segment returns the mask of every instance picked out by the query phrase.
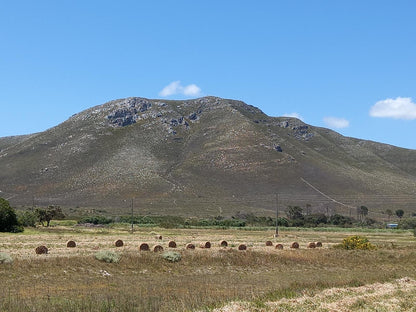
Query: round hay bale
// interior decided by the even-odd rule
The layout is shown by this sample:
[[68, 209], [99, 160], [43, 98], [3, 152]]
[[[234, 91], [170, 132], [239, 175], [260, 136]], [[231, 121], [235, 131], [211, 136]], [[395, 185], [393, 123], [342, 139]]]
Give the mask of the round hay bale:
[[292, 243], [290, 248], [297, 249], [299, 248], [299, 243], [295, 242]]
[[170, 248], [176, 248], [177, 246], [176, 242], [174, 241], [169, 241], [168, 246]]
[[280, 244], [276, 244], [275, 249], [283, 250], [281, 249], [283, 249], [283, 245], [279, 243]]
[[75, 241], [70, 240], [70, 241], [67, 242], [67, 246], [68, 248], [72, 248], [76, 247], [76, 245]]
[[150, 249], [149, 245], [147, 243], [143, 243], [139, 246], [139, 250], [142, 251], [149, 251]]
[[121, 247], [125, 244], [124, 243], [123, 241], [119, 239], [119, 240], [116, 241], [115, 244], [116, 247]]
[[160, 235], [156, 235], [155, 238], [155, 239], [159, 240], [162, 240], [162, 236]]
[[208, 240], [207, 242], [203, 243], [200, 244], [200, 247], [203, 248], [207, 248], [207, 249], [211, 248], [211, 244]]
[[35, 247], [37, 248], [35, 250], [36, 254], [46, 254], [48, 253], [48, 249], [47, 247], [42, 245], [42, 246]]
[[154, 245], [153, 251], [156, 252], [162, 252], [163, 251], [163, 247], [160, 245], [156, 245], [155, 247]]
[[191, 250], [195, 249], [195, 245], [191, 243], [190, 243], [186, 245], [186, 249], [193, 249]]
[[322, 247], [322, 242], [318, 242], [320, 241], [316, 242], [315, 243], [316, 247]]
[[308, 248], [316, 248], [316, 246], [315, 242], [309, 242], [308, 244]]
[[244, 244], [240, 244], [238, 247], [238, 250], [246, 250], [247, 248], [248, 247]]
[[272, 241], [266, 241], [265, 245], [266, 243], [266, 246], [273, 246], [273, 245]]
[[220, 242], [220, 247], [227, 247], [228, 245], [227, 241], [224, 240]]

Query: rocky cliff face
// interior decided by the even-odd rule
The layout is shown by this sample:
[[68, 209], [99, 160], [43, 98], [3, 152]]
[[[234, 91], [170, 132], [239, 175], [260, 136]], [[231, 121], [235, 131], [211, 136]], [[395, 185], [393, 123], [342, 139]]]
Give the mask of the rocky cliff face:
[[379, 194], [413, 194], [416, 184], [416, 152], [377, 143], [347, 138], [327, 129], [313, 127], [293, 118], [276, 118], [267, 116], [259, 109], [239, 101], [210, 97], [184, 101], [170, 101], [130, 98], [112, 101], [76, 114], [65, 122], [47, 131], [29, 136], [0, 139], [0, 191], [15, 204], [30, 205], [34, 197], [38, 204], [57, 204], [68, 207], [95, 207], [108, 210], [127, 209], [126, 200], [135, 197], [143, 213], [200, 214], [217, 214], [220, 208], [224, 213], [245, 210], [264, 212], [275, 210], [274, 197], [276, 192], [282, 193], [285, 203], [302, 204], [307, 200], [317, 205], [332, 204], [300, 179], [305, 179], [326, 193], [344, 197], [346, 201], [352, 202], [359, 196], [375, 196]]

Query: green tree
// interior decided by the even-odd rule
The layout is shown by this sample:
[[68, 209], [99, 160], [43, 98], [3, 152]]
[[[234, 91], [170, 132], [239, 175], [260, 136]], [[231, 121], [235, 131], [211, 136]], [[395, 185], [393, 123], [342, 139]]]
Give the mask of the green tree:
[[23, 211], [17, 211], [17, 216], [19, 224], [25, 227], [35, 227], [38, 219], [38, 217], [35, 211], [27, 210]]
[[390, 219], [393, 214], [392, 210], [391, 209], [387, 209], [385, 212], [386, 215], [387, 213], [388, 219], [390, 222]]
[[305, 225], [308, 226], [317, 226], [320, 224], [326, 224], [328, 221], [328, 219], [325, 214], [321, 213], [314, 213], [316, 214], [311, 214], [307, 215], [304, 217]]
[[21, 232], [23, 231], [23, 227], [19, 225], [19, 224], [15, 211], [10, 205], [8, 201], [2, 198], [0, 198], [0, 232]]
[[400, 220], [403, 216], [404, 214], [404, 211], [401, 209], [396, 210], [395, 212], [398, 218], [399, 216]]
[[335, 214], [330, 217], [329, 222], [330, 223], [337, 226], [350, 226], [354, 223], [354, 219], [350, 218], [352, 217], [344, 216], [339, 214]]
[[288, 206], [288, 208], [286, 212], [287, 215], [290, 220], [303, 220], [304, 216], [303, 215], [303, 210], [301, 207], [297, 206]]
[[310, 215], [311, 213], [311, 211], [312, 205], [308, 203], [307, 205], [306, 203], [306, 215]]
[[360, 206], [358, 209], [358, 213], [360, 217], [360, 220], [363, 220], [368, 214], [368, 208], [365, 206]]
[[46, 222], [46, 226], [49, 227], [51, 219], [60, 219], [65, 217], [60, 207], [51, 205], [47, 209], [37, 208], [35, 211], [38, 217], [38, 221], [44, 226], [44, 222]]

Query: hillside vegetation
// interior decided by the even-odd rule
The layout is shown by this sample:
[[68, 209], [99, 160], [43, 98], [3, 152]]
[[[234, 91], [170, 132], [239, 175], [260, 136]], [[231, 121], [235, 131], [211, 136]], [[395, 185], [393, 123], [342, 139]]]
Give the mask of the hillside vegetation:
[[293, 118], [267, 116], [259, 109], [239, 101], [210, 97], [181, 101], [168, 101], [131, 98], [116, 100], [91, 108], [73, 116], [61, 124], [44, 132], [25, 136], [0, 138], [0, 196], [10, 200], [12, 205], [61, 205], [70, 213], [77, 214], [99, 211], [106, 214], [129, 213], [133, 198], [135, 209], [142, 214], [197, 215], [201, 216], [228, 215], [241, 211], [273, 216], [277, 204], [284, 209], [288, 205], [311, 205], [312, 212], [332, 211], [336, 213], [351, 214], [351, 207], [365, 205], [373, 215], [389, 209], [403, 208], [406, 213], [415, 212], [416, 162], [416, 151], [342, 136], [330, 130], [311, 126]]

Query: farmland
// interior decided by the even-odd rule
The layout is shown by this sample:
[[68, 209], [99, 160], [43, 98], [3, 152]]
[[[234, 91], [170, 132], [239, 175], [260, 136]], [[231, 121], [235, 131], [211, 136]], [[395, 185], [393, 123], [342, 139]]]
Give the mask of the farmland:
[[[329, 311], [329, 307], [340, 300], [345, 300], [342, 305], [348, 311], [371, 310], [371, 304], [387, 300], [391, 311], [413, 311], [411, 301], [415, 294], [416, 264], [416, 240], [412, 232], [395, 230], [321, 229], [310, 230], [282, 228], [279, 237], [273, 238], [274, 229], [217, 229], [213, 228], [171, 229], [136, 227], [133, 235], [128, 224], [117, 224], [110, 227], [81, 227], [56, 223], [52, 228], [27, 229], [21, 234], [0, 233], [0, 252], [5, 252], [13, 258], [13, 262], [0, 264], [0, 311], [7, 311], [236, 311], [240, 310], [275, 311], [279, 306], [279, 311]], [[373, 251], [332, 249], [349, 235], [363, 235], [379, 248]], [[139, 245], [145, 241], [150, 247], [161, 245], [165, 250], [173, 250], [181, 254], [181, 261], [173, 263], [163, 258], [161, 253], [139, 251]], [[96, 260], [95, 255], [99, 251], [111, 251], [121, 256], [119, 263], [108, 263]], [[42, 255], [35, 254], [35, 248], [40, 245], [46, 245], [50, 253]], [[269, 240], [283, 244], [284, 250], [278, 250], [264, 243]], [[322, 242], [323, 248], [308, 249], [307, 244], [314, 241]], [[76, 248], [67, 248], [66, 244], [70, 239], [76, 242]], [[300, 243], [300, 248], [296, 250], [289, 248], [293, 241]], [[168, 248], [168, 242], [174, 240], [177, 244], [177, 249]], [[211, 242], [212, 248], [200, 248], [200, 243]], [[113, 244], [120, 238], [125, 244], [118, 248]], [[184, 249], [189, 242], [196, 246], [195, 250]], [[238, 251], [239, 244], [247, 245], [247, 251]], [[219, 247], [221, 240], [228, 241], [228, 247]], [[328, 305], [318, 306], [315, 297]], [[363, 295], [368, 292], [373, 293], [371, 300]], [[356, 292], [361, 295], [351, 296]]]

